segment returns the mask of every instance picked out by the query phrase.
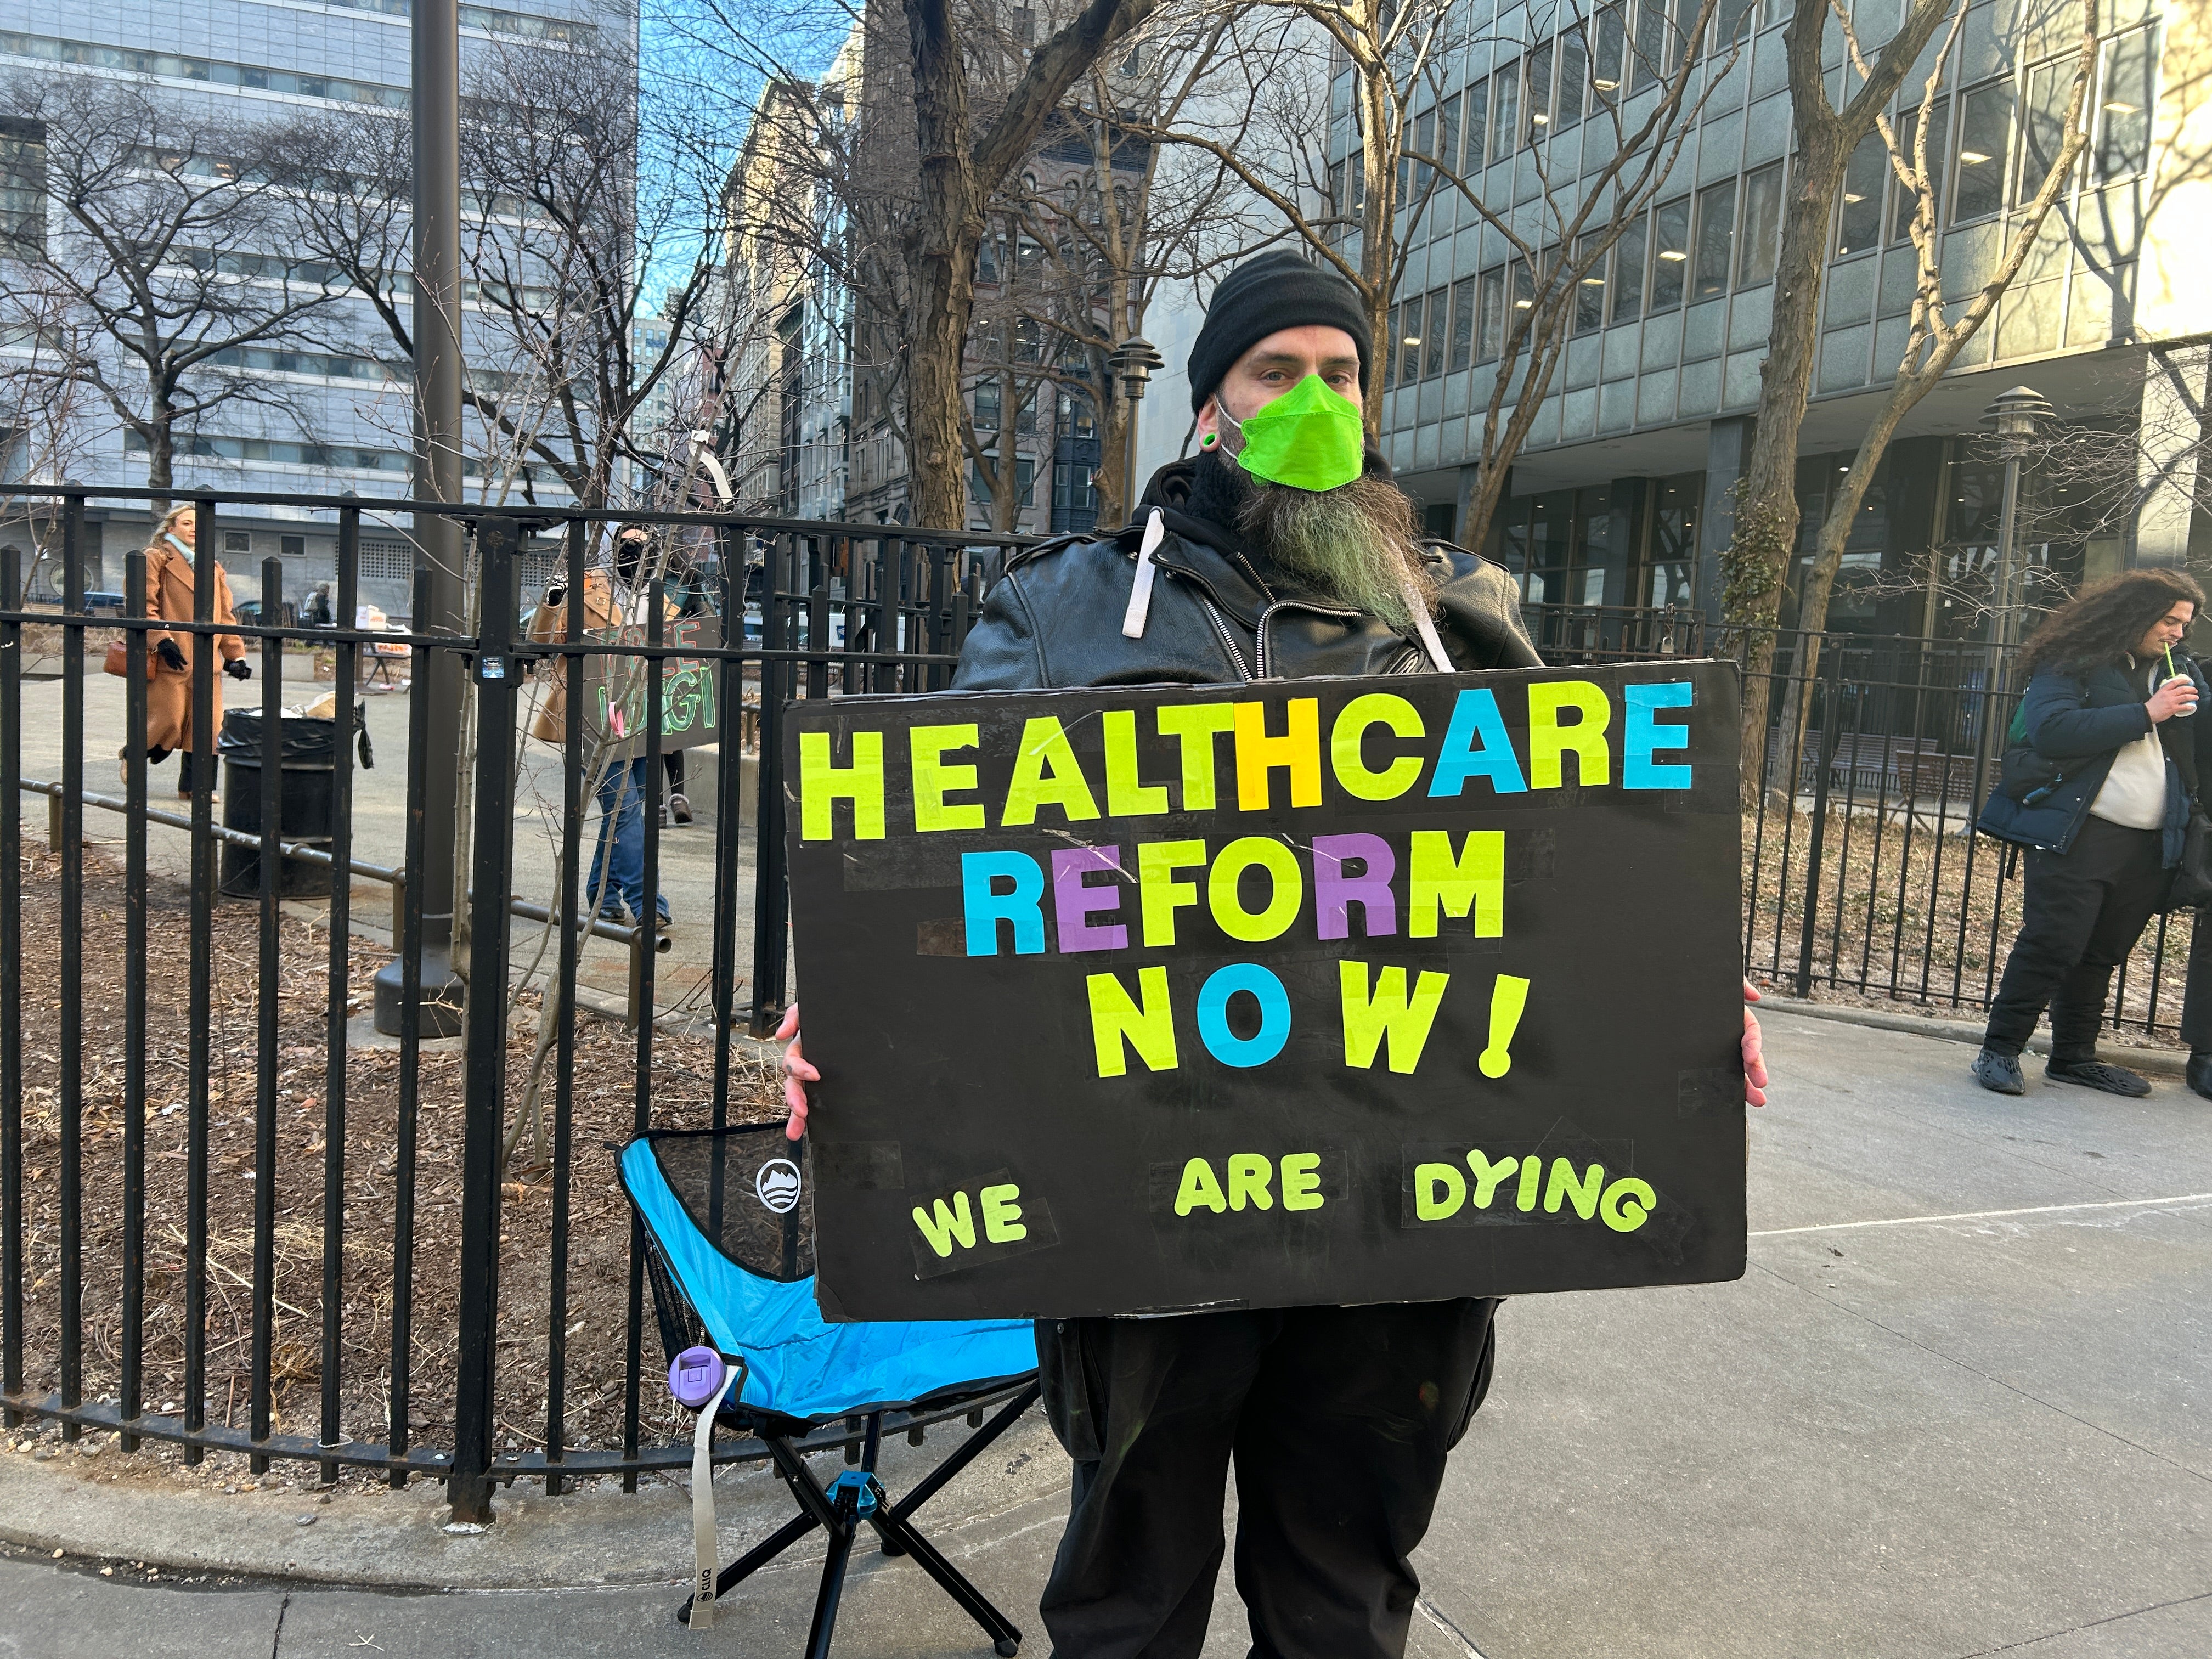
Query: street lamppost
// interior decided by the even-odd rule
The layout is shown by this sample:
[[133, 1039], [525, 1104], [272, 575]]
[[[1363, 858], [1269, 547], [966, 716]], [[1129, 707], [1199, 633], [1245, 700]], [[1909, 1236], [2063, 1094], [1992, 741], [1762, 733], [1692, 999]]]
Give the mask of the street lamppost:
[[2017, 566], [2016, 548], [2019, 483], [2021, 464], [2028, 447], [2045, 422], [2056, 416], [2053, 404], [2031, 387], [2017, 386], [2000, 394], [1984, 412], [1984, 420], [1993, 424], [2005, 468], [2002, 495], [1996, 592], [1996, 611], [1993, 638], [2001, 647], [2016, 644], [2022, 584]]
[[1139, 408], [1152, 374], [1164, 365], [1164, 359], [1149, 341], [1133, 334], [1107, 356], [1109, 371], [1121, 380], [1128, 410], [1126, 436], [1124, 520], [1134, 520], [1139, 490], [1137, 472]]

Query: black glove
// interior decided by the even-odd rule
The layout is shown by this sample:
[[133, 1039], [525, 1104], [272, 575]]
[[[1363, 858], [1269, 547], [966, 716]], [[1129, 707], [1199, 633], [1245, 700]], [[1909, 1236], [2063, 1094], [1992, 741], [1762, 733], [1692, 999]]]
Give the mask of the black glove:
[[252, 672], [251, 666], [242, 659], [230, 660], [226, 664], [224, 672], [233, 678], [240, 681], [251, 680]]
[[188, 666], [187, 661], [177, 643], [172, 639], [165, 637], [157, 641], [155, 650], [161, 665], [173, 672], [185, 672]]

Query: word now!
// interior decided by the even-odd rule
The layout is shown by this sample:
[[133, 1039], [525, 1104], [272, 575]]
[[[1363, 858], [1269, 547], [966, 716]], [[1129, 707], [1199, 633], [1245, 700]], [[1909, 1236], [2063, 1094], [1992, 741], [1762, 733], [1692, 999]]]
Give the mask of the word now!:
[[[1035, 825], [1048, 809], [1068, 823], [1217, 811], [1224, 791], [1217, 740], [1231, 738], [1230, 785], [1237, 811], [1273, 810], [1275, 775], [1283, 774], [1290, 808], [1321, 807], [1325, 771], [1346, 797], [1367, 802], [1398, 799], [1423, 783], [1430, 799], [1461, 799], [1474, 781], [1499, 796], [1564, 787], [1568, 757], [1583, 787], [1613, 782], [1613, 703], [1603, 687], [1585, 679], [1537, 682], [1508, 693], [1526, 696], [1525, 750], [1517, 750], [1493, 690], [1462, 689], [1432, 751], [1380, 755], [1381, 765], [1369, 763], [1371, 733], [1427, 747], [1431, 740], [1422, 714], [1406, 698], [1385, 692], [1357, 696], [1341, 708], [1323, 740], [1318, 698], [1291, 698], [1284, 706], [1285, 730], [1269, 732], [1267, 705], [1259, 701], [1162, 705], [1152, 710], [1155, 735], [1176, 744], [1177, 776], [1147, 781], [1139, 769], [1138, 710], [1105, 710], [1097, 716], [1103, 752], [1086, 764], [1056, 715], [1027, 719], [994, 818], [981, 793], [978, 766], [948, 757], [981, 746], [975, 722], [912, 726], [905, 754], [914, 830], [925, 833]], [[886, 837], [886, 756], [883, 731], [852, 730], [847, 764], [836, 763], [831, 732], [808, 730], [799, 734], [801, 841], [833, 839], [836, 802], [848, 802], [856, 840]], [[1621, 685], [1620, 787], [1632, 791], [1690, 788], [1692, 767], [1659, 763], [1660, 751], [1688, 747], [1688, 727], [1657, 720], [1661, 711], [1690, 708], [1694, 687], [1686, 680]]]

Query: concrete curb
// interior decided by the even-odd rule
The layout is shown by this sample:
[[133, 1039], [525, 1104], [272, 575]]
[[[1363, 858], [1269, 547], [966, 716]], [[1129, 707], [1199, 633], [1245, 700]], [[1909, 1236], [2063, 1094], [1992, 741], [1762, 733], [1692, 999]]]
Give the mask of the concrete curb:
[[[1795, 999], [1766, 991], [1753, 1006], [1756, 1012], [1773, 1011], [1979, 1047], [1985, 1028], [1978, 1022], [1946, 1019]], [[2185, 1074], [2189, 1051], [2177, 1048], [2136, 1048], [2105, 1042], [2098, 1049], [2099, 1059], [2139, 1072], [2179, 1078]], [[2049, 1035], [2039, 1031], [2027, 1044], [2028, 1052], [2046, 1055], [2051, 1048]]]

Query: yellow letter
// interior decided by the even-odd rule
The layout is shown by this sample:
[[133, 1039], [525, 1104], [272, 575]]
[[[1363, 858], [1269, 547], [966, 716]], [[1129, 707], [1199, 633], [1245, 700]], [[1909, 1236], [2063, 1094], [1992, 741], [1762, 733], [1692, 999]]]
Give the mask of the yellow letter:
[[1601, 1164], [1592, 1164], [1577, 1182], [1572, 1164], [1563, 1156], [1553, 1159], [1543, 1206], [1547, 1213], [1559, 1213], [1563, 1198], [1571, 1200], [1579, 1218], [1591, 1219], [1599, 1201], [1605, 1171]]
[[1161, 735], [1177, 738], [1180, 746], [1182, 773], [1179, 806], [1184, 811], [1211, 811], [1216, 807], [1215, 737], [1235, 728], [1234, 706], [1224, 703], [1163, 706], [1157, 710], [1157, 727]]
[[[1294, 854], [1279, 842], [1267, 837], [1243, 837], [1228, 843], [1217, 856], [1208, 875], [1208, 897], [1212, 916], [1225, 934], [1242, 942], [1273, 940], [1288, 930], [1298, 914], [1304, 897], [1303, 873]], [[1249, 914], [1240, 907], [1239, 882], [1245, 869], [1257, 866], [1267, 871], [1272, 895], [1264, 910]]]
[[1175, 1069], [1178, 1064], [1165, 966], [1150, 966], [1139, 969], [1140, 1004], [1133, 1002], [1115, 974], [1109, 972], [1088, 975], [1085, 981], [1092, 1024], [1097, 1074], [1102, 1078], [1123, 1076], [1127, 1071], [1125, 1042], [1152, 1071]]
[[957, 1209], [948, 1206], [943, 1197], [933, 1200], [935, 1217], [918, 1206], [911, 1211], [913, 1219], [933, 1252], [940, 1258], [950, 1257], [955, 1240], [963, 1248], [973, 1249], [975, 1240], [974, 1223], [967, 1194], [963, 1191], [954, 1195]]
[[1279, 1164], [1282, 1204], [1286, 1212], [1322, 1208], [1326, 1201], [1319, 1188], [1319, 1153], [1295, 1153], [1284, 1156]]
[[1377, 974], [1370, 999], [1367, 963], [1348, 960], [1340, 962], [1340, 991], [1346, 1066], [1370, 1069], [1385, 1036], [1389, 1043], [1389, 1070], [1407, 1075], [1415, 1071], [1449, 981], [1448, 973], [1421, 971], [1411, 999], [1407, 999], [1407, 969], [1400, 966], [1383, 967]]
[[1280, 766], [1290, 772], [1291, 805], [1294, 807], [1318, 806], [1322, 800], [1317, 698], [1297, 698], [1287, 702], [1287, 731], [1277, 738], [1266, 734], [1266, 706], [1256, 702], [1234, 704], [1235, 748], [1239, 811], [1266, 810], [1269, 803], [1269, 771]]
[[979, 740], [977, 726], [970, 725], [918, 726], [909, 729], [915, 829], [919, 831], [981, 830], [986, 826], [985, 811], [980, 804], [948, 804], [944, 799], [947, 792], [977, 788], [977, 769], [973, 765], [946, 764], [942, 758], [946, 750], [976, 747]]
[[1186, 1164], [1175, 1205], [1176, 1214], [1185, 1217], [1194, 1208], [1204, 1207], [1219, 1214], [1226, 1211], [1226, 1201], [1219, 1184], [1207, 1161], [1200, 1158], [1193, 1158]]
[[1477, 1208], [1488, 1209], [1499, 1184], [1516, 1169], [1519, 1160], [1510, 1154], [1493, 1164], [1479, 1150], [1471, 1150], [1467, 1155], [1467, 1161], [1475, 1178], [1474, 1202]]
[[1101, 814], [1059, 719], [1039, 715], [1026, 721], [1001, 817], [1002, 826], [1033, 824], [1039, 805], [1057, 805], [1069, 822], [1094, 819]]
[[[1603, 690], [1591, 681], [1571, 680], [1530, 684], [1528, 689], [1530, 778], [1534, 788], [1562, 787], [1561, 755], [1571, 750], [1578, 760], [1578, 781], [1587, 786], [1609, 783], [1609, 748], [1604, 735], [1609, 725], [1610, 708]], [[1562, 728], [1558, 722], [1559, 713], [1571, 708], [1581, 715], [1577, 723]]]
[[1196, 883], [1174, 881], [1172, 873], [1178, 869], [1202, 866], [1206, 861], [1205, 843], [1200, 840], [1139, 843], [1138, 849], [1139, 884], [1143, 944], [1147, 946], [1172, 946], [1176, 942], [1176, 908], [1196, 905], [1198, 896]]
[[1425, 1163], [1417, 1165], [1414, 1171], [1415, 1213], [1419, 1220], [1436, 1220], [1449, 1218], [1461, 1208], [1466, 1199], [1466, 1182], [1454, 1165], [1444, 1163]]
[[1407, 926], [1409, 937], [1436, 938], [1439, 929], [1438, 908], [1455, 919], [1473, 911], [1475, 937], [1499, 937], [1503, 935], [1504, 831], [1469, 831], [1457, 856], [1453, 854], [1449, 830], [1414, 830], [1410, 836]]
[[1140, 781], [1135, 738], [1135, 714], [1133, 709], [1106, 710], [1102, 717], [1108, 799], [1108, 816], [1117, 818], [1165, 813], [1170, 808], [1165, 786], [1146, 786]]
[[834, 836], [832, 804], [838, 797], [852, 800], [855, 836], [859, 839], [884, 838], [883, 735], [880, 732], [855, 732], [851, 734], [853, 765], [841, 769], [832, 763], [831, 737], [827, 732], [803, 732], [799, 738], [803, 841], [827, 840]]
[[1249, 1200], [1253, 1207], [1264, 1211], [1273, 1207], [1270, 1187], [1273, 1171], [1272, 1161], [1264, 1155], [1251, 1153], [1231, 1154], [1227, 1164], [1229, 1202], [1231, 1209], [1241, 1212]]
[[982, 1187], [979, 1194], [984, 1237], [990, 1243], [1012, 1243], [1025, 1237], [1027, 1230], [1020, 1219], [1022, 1211], [1017, 1200], [1020, 1190], [1018, 1185], [1010, 1183]]
[[1656, 1193], [1648, 1183], [1632, 1176], [1616, 1180], [1604, 1193], [1600, 1207], [1601, 1218], [1608, 1228], [1626, 1234], [1639, 1228], [1656, 1203]]
[[1376, 772], [1366, 768], [1362, 752], [1364, 732], [1374, 725], [1385, 725], [1395, 736], [1406, 738], [1423, 738], [1425, 730], [1418, 713], [1407, 700], [1394, 695], [1379, 693], [1359, 696], [1345, 705], [1332, 727], [1331, 746], [1333, 770], [1340, 787], [1350, 795], [1363, 800], [1389, 800], [1403, 794], [1418, 781], [1423, 763], [1419, 757], [1403, 756]]

